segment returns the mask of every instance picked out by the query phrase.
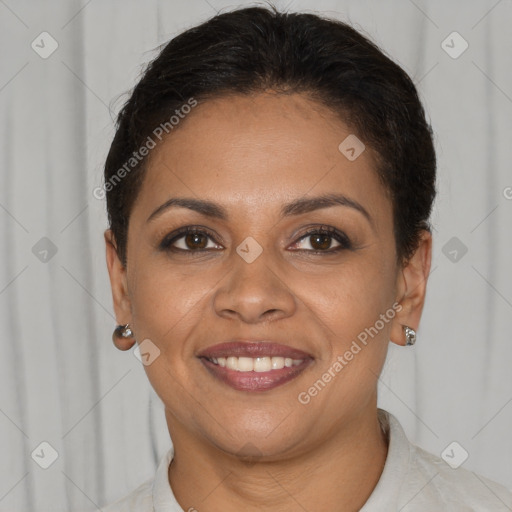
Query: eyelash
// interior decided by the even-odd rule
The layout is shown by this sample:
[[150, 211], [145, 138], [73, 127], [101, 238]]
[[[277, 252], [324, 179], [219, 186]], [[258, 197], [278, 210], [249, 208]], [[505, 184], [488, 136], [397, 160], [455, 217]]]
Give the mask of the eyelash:
[[[352, 250], [353, 246], [349, 238], [342, 232], [334, 228], [326, 226], [311, 228], [299, 238], [294, 244], [298, 243], [304, 239], [314, 235], [327, 235], [336, 240], [340, 245], [334, 249], [322, 250], [297, 249], [296, 252], [303, 252], [316, 255], [319, 254], [332, 254], [337, 253], [343, 250]], [[165, 237], [159, 246], [160, 250], [178, 253], [190, 253], [186, 255], [192, 256], [195, 253], [202, 253], [212, 251], [212, 249], [204, 249], [188, 250], [172, 247], [172, 244], [189, 234], [193, 234], [204, 235], [211, 239], [216, 244], [215, 236], [208, 229], [191, 226], [187, 226], [176, 231]]]

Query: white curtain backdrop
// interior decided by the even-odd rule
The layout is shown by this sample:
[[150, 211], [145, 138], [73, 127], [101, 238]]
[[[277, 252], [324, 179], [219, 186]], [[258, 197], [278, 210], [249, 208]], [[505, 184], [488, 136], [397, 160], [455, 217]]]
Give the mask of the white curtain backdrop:
[[[141, 365], [131, 352], [117, 352], [110, 339], [115, 323], [104, 253], [105, 205], [91, 193], [101, 182], [102, 165], [113, 136], [113, 117], [137, 80], [144, 64], [156, 55], [155, 48], [183, 30], [223, 10], [250, 4], [211, 0], [134, 1], [108, 0], [56, 1], [0, 0], [0, 259], [0, 511], [92, 511], [124, 495], [153, 475], [157, 462], [170, 445], [161, 403], [150, 387]], [[399, 417], [411, 441], [438, 455], [455, 440], [470, 454], [463, 466], [512, 488], [512, 266], [512, 141], [512, 5], [511, 1], [333, 0], [275, 1], [276, 6], [288, 9], [318, 11], [350, 22], [374, 40], [409, 72], [419, 89], [435, 131], [439, 162], [439, 194], [433, 219], [435, 227], [433, 267], [425, 310], [415, 348], [391, 347], [380, 387], [380, 405]]]

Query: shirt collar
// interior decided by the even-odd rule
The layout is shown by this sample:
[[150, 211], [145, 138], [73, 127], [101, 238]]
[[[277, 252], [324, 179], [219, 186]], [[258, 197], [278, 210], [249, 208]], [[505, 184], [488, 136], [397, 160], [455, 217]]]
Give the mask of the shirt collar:
[[168, 469], [174, 455], [174, 450], [172, 446], [167, 453], [162, 459], [156, 471], [155, 477], [152, 490], [153, 506], [154, 512], [182, 512], [182, 509], [177, 502], [171, 489], [168, 479]]
[[396, 418], [390, 413], [382, 409], [378, 409], [378, 414], [379, 420], [384, 431], [388, 436], [388, 451], [383, 471], [377, 484], [364, 506], [360, 510], [360, 512], [380, 512], [384, 510], [398, 510], [399, 496], [401, 485], [404, 481], [407, 474], [410, 463], [411, 451], [411, 446], [402, 427]]

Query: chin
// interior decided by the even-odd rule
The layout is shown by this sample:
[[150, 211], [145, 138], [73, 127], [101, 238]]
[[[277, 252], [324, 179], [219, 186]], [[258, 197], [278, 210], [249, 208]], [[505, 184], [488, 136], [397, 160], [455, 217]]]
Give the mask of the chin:
[[230, 419], [229, 428], [224, 431], [217, 431], [217, 436], [212, 436], [213, 432], [208, 433], [207, 439], [210, 443], [228, 454], [241, 459], [264, 459], [270, 461], [274, 459], [282, 459], [283, 454], [295, 452], [298, 446], [306, 441], [308, 429], [304, 424], [294, 427], [288, 422], [283, 422], [284, 416], [272, 417], [273, 422], [255, 422], [252, 416], [248, 418]]

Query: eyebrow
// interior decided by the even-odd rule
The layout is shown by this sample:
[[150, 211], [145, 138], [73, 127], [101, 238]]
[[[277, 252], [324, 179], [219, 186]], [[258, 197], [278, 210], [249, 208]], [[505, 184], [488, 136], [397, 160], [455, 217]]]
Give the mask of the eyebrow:
[[[280, 218], [298, 215], [329, 207], [342, 206], [351, 208], [361, 213], [369, 222], [374, 227], [372, 218], [366, 209], [358, 202], [340, 194], [327, 194], [311, 198], [300, 198], [284, 205], [281, 209]], [[175, 207], [187, 208], [205, 216], [221, 220], [227, 220], [229, 217], [227, 210], [222, 206], [209, 200], [196, 199], [183, 197], [184, 198], [171, 198], [157, 208], [148, 218], [146, 222], [150, 222], [158, 217], [170, 208]]]

